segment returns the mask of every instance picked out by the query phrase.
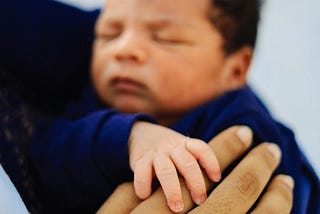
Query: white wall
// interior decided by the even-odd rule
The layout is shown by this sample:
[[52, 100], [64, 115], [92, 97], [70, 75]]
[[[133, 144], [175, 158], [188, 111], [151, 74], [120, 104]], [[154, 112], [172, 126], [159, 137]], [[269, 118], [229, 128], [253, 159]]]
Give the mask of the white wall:
[[55, 0], [57, 1], [66, 3], [71, 5], [76, 6], [80, 8], [85, 10], [89, 10], [98, 8], [102, 6], [106, 0]]
[[293, 129], [302, 149], [310, 160], [320, 176], [320, 66], [320, 0], [266, 0], [264, 5], [258, 42], [254, 64], [252, 65], [250, 79], [252, 84], [259, 92], [275, 115]]
[[[262, 18], [254, 62], [251, 68], [250, 81], [251, 85], [256, 89], [276, 117], [283, 121], [295, 131], [298, 140], [301, 148], [314, 166], [320, 176], [320, 64], [320, 0], [265, 0], [264, 6], [262, 12]], [[59, 0], [87, 9], [91, 9], [99, 6], [103, 4], [104, 0]]]

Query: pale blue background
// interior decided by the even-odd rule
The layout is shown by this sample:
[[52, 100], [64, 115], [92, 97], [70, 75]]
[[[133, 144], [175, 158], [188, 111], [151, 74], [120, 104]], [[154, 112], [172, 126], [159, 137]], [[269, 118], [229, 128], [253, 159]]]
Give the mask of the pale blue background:
[[[263, 9], [259, 35], [254, 62], [251, 68], [250, 82], [262, 97], [275, 116], [292, 128], [295, 132], [301, 148], [314, 166], [319, 176], [320, 174], [320, 72], [320, 0], [265, 0]], [[68, 2], [88, 10], [101, 6], [105, 0], [59, 0], [61, 1]]]
[[28, 212], [18, 193], [16, 189], [5, 172], [1, 165], [0, 166], [0, 213], [3, 214], [27, 214]]
[[251, 82], [260, 93], [270, 108], [279, 119], [286, 122], [295, 132], [300, 145], [320, 175], [320, 52], [320, 0], [266, 0], [263, 11], [260, 31], [254, 64], [251, 68]]

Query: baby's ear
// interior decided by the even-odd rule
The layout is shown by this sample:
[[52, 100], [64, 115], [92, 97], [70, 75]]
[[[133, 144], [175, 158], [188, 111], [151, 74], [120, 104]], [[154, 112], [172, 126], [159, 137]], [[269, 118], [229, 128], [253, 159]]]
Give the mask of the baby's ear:
[[238, 50], [228, 56], [227, 61], [226, 67], [228, 75], [228, 85], [229, 83], [231, 88], [238, 88], [244, 85], [245, 85], [247, 78], [248, 71], [252, 60], [253, 55], [253, 51], [251, 47], [248, 46], [244, 46]]

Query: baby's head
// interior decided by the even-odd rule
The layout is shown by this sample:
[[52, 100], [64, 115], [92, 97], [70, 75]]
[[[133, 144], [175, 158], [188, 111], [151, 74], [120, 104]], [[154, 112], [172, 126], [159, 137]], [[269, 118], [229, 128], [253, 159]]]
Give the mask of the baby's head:
[[169, 125], [177, 120], [188, 111], [209, 101], [230, 90], [238, 88], [246, 84], [246, 78], [256, 38], [259, 15], [259, 5], [257, 0], [176, 0], [172, 1], [158, 0], [108, 0], [96, 24], [96, 38], [94, 45], [91, 74], [94, 86], [100, 99], [107, 105], [120, 111], [129, 113], [142, 112], [152, 115], [163, 125]]

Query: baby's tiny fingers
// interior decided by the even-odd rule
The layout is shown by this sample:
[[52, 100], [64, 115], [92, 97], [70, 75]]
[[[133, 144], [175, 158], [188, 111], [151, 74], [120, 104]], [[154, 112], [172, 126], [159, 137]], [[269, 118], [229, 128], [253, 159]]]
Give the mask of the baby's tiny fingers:
[[165, 156], [159, 156], [154, 159], [154, 167], [156, 175], [160, 183], [167, 201], [168, 205], [172, 211], [177, 212], [179, 212], [183, 210], [184, 205], [183, 205], [181, 189], [180, 184], [178, 177], [177, 172], [174, 165], [169, 157]]
[[146, 160], [145, 158], [141, 158], [136, 162], [134, 172], [134, 188], [137, 196], [142, 199], [145, 199], [151, 195], [152, 189], [151, 187], [152, 183], [152, 161], [150, 160]]
[[182, 148], [178, 148], [174, 150], [171, 154], [171, 157], [179, 172], [181, 173], [185, 180], [186, 184], [188, 188], [191, 193], [192, 198], [195, 203], [199, 205], [207, 198], [206, 193], [206, 188], [202, 172], [198, 163], [194, 156], [192, 156], [183, 146]]
[[198, 160], [202, 168], [204, 168], [208, 177], [213, 181], [218, 182], [221, 178], [221, 173], [219, 163], [216, 156], [208, 144], [200, 140], [190, 138], [186, 143], [186, 147], [189, 152]]

